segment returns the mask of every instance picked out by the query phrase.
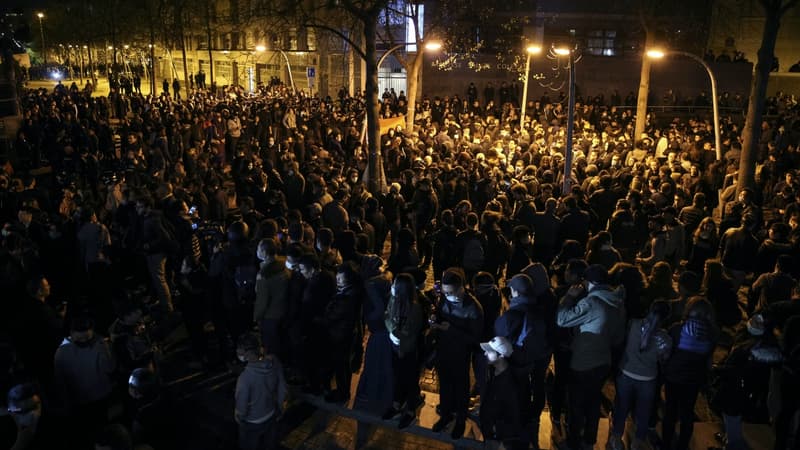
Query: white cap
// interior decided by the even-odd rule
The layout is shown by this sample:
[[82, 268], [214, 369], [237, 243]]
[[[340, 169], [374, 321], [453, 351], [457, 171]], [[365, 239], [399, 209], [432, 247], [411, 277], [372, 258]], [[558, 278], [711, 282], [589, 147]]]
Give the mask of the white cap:
[[488, 342], [482, 343], [481, 342], [480, 347], [485, 351], [493, 351], [497, 353], [501, 356], [505, 358], [510, 357], [513, 352], [513, 348], [511, 342], [506, 338], [501, 336], [497, 336]]

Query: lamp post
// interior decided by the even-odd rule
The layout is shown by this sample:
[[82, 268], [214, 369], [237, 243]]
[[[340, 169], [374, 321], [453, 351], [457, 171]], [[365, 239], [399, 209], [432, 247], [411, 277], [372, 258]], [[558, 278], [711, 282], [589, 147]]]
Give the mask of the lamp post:
[[575, 50], [564, 47], [553, 48], [553, 52], [558, 56], [567, 56], [569, 67], [569, 88], [568, 111], [565, 156], [564, 177], [562, 191], [562, 195], [568, 195], [571, 183], [571, 172], [573, 156], [573, 135], [574, 121], [575, 99]]
[[521, 105], [520, 126], [520, 132], [524, 127], [524, 123], [527, 103], [528, 89], [530, 70], [531, 56], [535, 54], [539, 54], [541, 51], [541, 47], [535, 46], [528, 46], [526, 49], [526, 58], [525, 75], [523, 89], [523, 93]]
[[40, 12], [37, 15], [40, 25], [40, 30], [42, 46], [42, 50], [44, 62], [45, 65], [47, 65], [47, 55], [45, 42], [45, 38], [43, 28], [43, 22], [44, 14]]
[[293, 78], [292, 70], [288, 56], [282, 49], [278, 50], [283, 57], [286, 63], [289, 76], [289, 79], [293, 94], [296, 94], [296, 90]]
[[660, 59], [669, 54], [674, 54], [684, 56], [694, 60], [704, 67], [710, 79], [712, 94], [713, 121], [715, 133], [715, 148], [717, 161], [722, 159], [721, 137], [720, 133], [717, 88], [717, 84], [716, 79], [709, 65], [701, 58], [691, 53], [674, 50], [665, 51], [661, 50], [651, 49], [646, 52], [647, 57], [656, 59]]

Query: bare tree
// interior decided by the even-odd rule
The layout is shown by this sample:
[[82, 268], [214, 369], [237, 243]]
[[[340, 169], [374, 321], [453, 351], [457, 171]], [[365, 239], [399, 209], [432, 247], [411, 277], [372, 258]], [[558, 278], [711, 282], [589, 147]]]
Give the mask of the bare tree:
[[774, 60], [774, 52], [781, 19], [786, 12], [798, 4], [798, 0], [759, 0], [765, 15], [765, 20], [761, 44], [757, 54], [757, 61], [754, 71], [749, 98], [746, 118], [742, 134], [742, 150], [739, 165], [737, 185], [737, 193], [743, 189], [755, 187], [755, 176], [756, 162], [761, 134], [761, 126], [765, 104], [766, 91], [769, 80], [769, 76]]

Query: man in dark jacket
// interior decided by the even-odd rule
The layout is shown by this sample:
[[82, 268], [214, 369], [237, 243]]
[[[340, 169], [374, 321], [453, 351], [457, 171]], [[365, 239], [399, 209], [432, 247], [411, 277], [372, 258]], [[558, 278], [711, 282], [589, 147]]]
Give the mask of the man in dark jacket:
[[315, 394], [320, 393], [323, 385], [324, 368], [319, 364], [327, 350], [326, 335], [324, 328], [325, 313], [329, 303], [336, 292], [336, 280], [332, 273], [322, 270], [319, 260], [315, 254], [304, 254], [299, 261], [299, 271], [306, 280], [306, 284], [301, 303], [301, 313], [303, 324], [305, 340], [304, 349], [305, 363], [309, 380], [308, 392]]
[[571, 239], [577, 240], [584, 246], [587, 244], [591, 225], [591, 217], [587, 212], [582, 210], [578, 207], [578, 203], [575, 198], [570, 196], [564, 200], [564, 205], [568, 210], [561, 219], [560, 224], [560, 241]]
[[481, 429], [485, 440], [491, 440], [502, 441], [506, 449], [528, 448], [519, 437], [522, 431], [519, 399], [522, 392], [517, 385], [508, 360], [513, 354], [512, 343], [500, 335], [488, 341], [480, 344], [490, 365], [488, 372], [488, 382], [482, 392], [479, 416]]
[[514, 354], [510, 360], [517, 385], [525, 399], [534, 399], [521, 402], [521, 417], [524, 423], [533, 425], [525, 428], [530, 432], [526, 439], [538, 449], [539, 420], [545, 404], [545, 379], [550, 360], [551, 350], [547, 340], [544, 310], [537, 305], [531, 278], [525, 274], [517, 274], [508, 283], [511, 293], [509, 309], [495, 322], [495, 333], [509, 340], [514, 348]]
[[254, 322], [258, 323], [261, 330], [262, 344], [268, 353], [277, 355], [281, 353], [280, 330], [288, 309], [288, 297], [290, 273], [286, 268], [284, 260], [277, 257], [278, 244], [273, 237], [260, 241], [256, 254], [257, 258], [261, 261], [255, 287], [256, 295], [253, 318]]
[[167, 279], [166, 268], [167, 256], [171, 242], [164, 224], [165, 220], [160, 211], [153, 210], [153, 199], [149, 196], [143, 196], [137, 200], [136, 208], [137, 212], [143, 219], [141, 247], [145, 254], [148, 270], [152, 280], [153, 286], [158, 295], [161, 308], [167, 311], [173, 311], [171, 292]]
[[436, 347], [437, 357], [436, 364], [440, 385], [440, 418], [432, 427], [433, 432], [441, 432], [455, 417], [455, 424], [451, 433], [452, 439], [459, 439], [464, 433], [469, 395], [469, 370], [471, 355], [479, 341], [483, 326], [483, 312], [478, 302], [466, 289], [463, 273], [458, 269], [452, 268], [445, 271], [442, 280], [441, 292], [444, 299], [440, 299], [436, 314], [436, 320], [430, 327], [438, 333]]

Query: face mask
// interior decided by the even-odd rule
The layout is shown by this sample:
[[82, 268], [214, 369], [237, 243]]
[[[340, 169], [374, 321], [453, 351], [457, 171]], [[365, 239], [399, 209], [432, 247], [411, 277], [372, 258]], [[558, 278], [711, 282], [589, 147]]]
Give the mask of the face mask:
[[447, 301], [452, 303], [456, 303], [460, 301], [460, 298], [456, 295], [447, 295], [445, 296]]
[[391, 296], [396, 296], [396, 290], [394, 285], [392, 285], [390, 291]]
[[297, 266], [293, 264], [288, 261], [286, 261], [285, 264], [286, 268], [292, 271], [296, 270], [296, 268]]
[[237, 359], [238, 358], [240, 362], [245, 363], [247, 362], [246, 357], [243, 355], [237, 355]]

